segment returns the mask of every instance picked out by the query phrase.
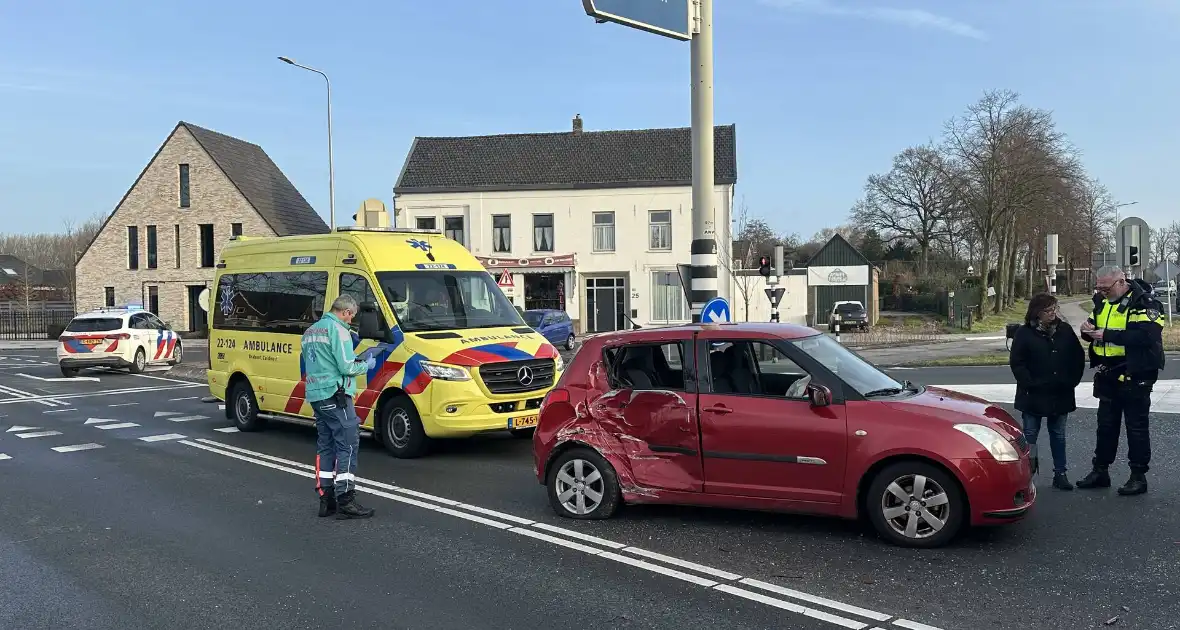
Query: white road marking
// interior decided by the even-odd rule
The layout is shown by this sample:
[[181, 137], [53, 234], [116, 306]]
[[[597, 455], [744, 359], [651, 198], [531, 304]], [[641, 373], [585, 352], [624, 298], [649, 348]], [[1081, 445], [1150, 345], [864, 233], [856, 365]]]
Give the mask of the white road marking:
[[175, 422], [185, 422], [204, 419], [208, 418], [207, 416], [199, 415], [191, 415], [189, 416], [185, 416], [174, 418], [170, 418], [170, 421]]
[[126, 403], [109, 404], [108, 407], [114, 407], [131, 406], [141, 404], [137, 402], [128, 402]]
[[215, 429], [215, 431], [225, 433], [237, 433], [241, 431], [235, 427], [224, 427]]
[[94, 418], [92, 417], [87, 419], [84, 423], [84, 425], [100, 424], [105, 423], [111, 423], [118, 422], [118, 420], [112, 419]]
[[[183, 386], [172, 386], [144, 387], [109, 390], [102, 390], [94, 392], [48, 396], [34, 396], [22, 398], [4, 399], [0, 400], [0, 405], [27, 402], [34, 402], [51, 405], [60, 404], [61, 400], [104, 396], [162, 391], [195, 387], [201, 387], [202, 385], [195, 383]], [[0, 392], [4, 388], [0, 386]]]
[[157, 376], [151, 376], [144, 374], [139, 374], [137, 375], [131, 375], [137, 377], [168, 382], [186, 384], [191, 384], [191, 381], [186, 381], [177, 379], [161, 377]]
[[12, 425], [6, 432], [8, 433], [35, 430], [39, 428], [37, 427], [17, 425]]
[[201, 398], [197, 396], [193, 396], [191, 397], [187, 397], [175, 398], [169, 399], [169, 402], [181, 401], [190, 400], [194, 400], [199, 398]]
[[152, 442], [172, 440], [185, 439], [188, 437], [181, 434], [172, 433], [170, 434], [165, 434], [142, 437], [138, 439], [147, 442]]
[[51, 414], [65, 412], [74, 411], [78, 410], [75, 408], [66, 408], [62, 409], [56, 409], [48, 410], [41, 412], [44, 414]]
[[899, 619], [892, 622], [892, 624], [902, 628], [906, 628], [908, 630], [942, 630], [936, 627], [904, 619]]
[[223, 404], [219, 404], [218, 406], [218, 410], [220, 411], [224, 411], [225, 409], [225, 405]]
[[141, 426], [139, 424], [131, 422], [121, 422], [123, 423], [105, 424], [100, 424], [95, 427], [102, 430], [110, 430], [135, 427]]
[[[894, 618], [889, 615], [748, 578], [723, 570], [539, 522], [531, 522], [527, 519], [363, 478], [356, 477], [356, 490], [377, 496], [496, 528], [692, 583], [853, 630], [865, 630], [870, 624], [734, 586], [733, 582], [765, 589], [783, 596], [878, 621], [885, 621]], [[310, 479], [315, 477], [314, 466], [201, 438], [194, 440], [181, 440], [181, 444]], [[619, 550], [623, 553], [641, 556], [715, 577], [725, 582], [699, 576], [617, 553], [611, 550]], [[909, 630], [942, 630], [932, 626], [918, 625], [905, 619], [893, 623]], [[487, 518], [459, 510], [473, 511], [502, 519]], [[535, 530], [546, 530], [566, 537], [551, 536]], [[516, 527], [503, 520], [524, 524], [528, 527]], [[575, 538], [590, 544], [572, 541], [568, 538]], [[385, 488], [391, 492], [380, 491], [373, 487]], [[424, 500], [415, 499], [405, 495], [419, 497]]]
[[82, 444], [65, 446], [53, 447], [52, 450], [61, 453], [66, 453], [71, 452], [104, 448], [102, 445], [95, 443], [88, 443], [86, 444]]
[[6, 403], [26, 401], [34, 402], [51, 407], [64, 406], [65, 404], [58, 401], [53, 398], [43, 396], [4, 385], [0, 385], [0, 393], [8, 394], [16, 398], [2, 400], [1, 402]]
[[88, 377], [84, 376], [68, 377], [40, 377], [23, 373], [18, 373], [15, 375], [45, 382], [62, 382], [85, 381], [99, 382], [100, 381], [99, 377]]
[[61, 432], [55, 431], [49, 430], [51, 431], [30, 432], [18, 433], [17, 436], [21, 438], [34, 438], [52, 436], [57, 435], [61, 435]]
[[178, 416], [183, 414], [179, 412], [159, 411], [155, 412], [153, 417], [161, 417]]
[[0, 453], [0, 461], [12, 459], [10, 456], [6, 454]]
[[[982, 398], [990, 402], [1003, 403], [1013, 403], [1015, 398], [1016, 384], [1012, 383], [991, 384], [931, 385], [930, 386], [954, 391]], [[1165, 379], [1155, 382], [1151, 396], [1151, 413], [1180, 414], [1180, 379]], [[1097, 409], [1099, 402], [1093, 395], [1093, 383], [1084, 381], [1075, 388], [1076, 405], [1080, 408]]]

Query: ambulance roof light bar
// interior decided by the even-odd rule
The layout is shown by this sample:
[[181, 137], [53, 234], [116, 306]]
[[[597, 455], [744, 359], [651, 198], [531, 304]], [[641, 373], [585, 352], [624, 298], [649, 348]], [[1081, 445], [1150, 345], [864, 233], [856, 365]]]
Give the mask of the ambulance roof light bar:
[[442, 231], [438, 230], [407, 228], [383, 227], [345, 226], [336, 227], [336, 232], [377, 232], [398, 233], [421, 234], [442, 235]]

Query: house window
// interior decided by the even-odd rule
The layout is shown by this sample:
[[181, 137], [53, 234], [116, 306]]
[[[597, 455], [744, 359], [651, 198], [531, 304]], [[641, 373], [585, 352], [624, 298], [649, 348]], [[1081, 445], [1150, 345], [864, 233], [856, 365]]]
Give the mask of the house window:
[[201, 267], [214, 267], [214, 228], [213, 224], [200, 224]]
[[669, 210], [649, 211], [649, 248], [652, 250], [671, 250], [671, 213]]
[[243, 232], [243, 223], [231, 223], [231, 236], [241, 236]]
[[190, 172], [188, 164], [179, 164], [179, 186], [180, 208], [190, 208]]
[[554, 214], [537, 214], [533, 216], [534, 238], [534, 243], [533, 248], [535, 252], [554, 252]]
[[115, 288], [109, 286], [104, 288], [105, 306], [109, 307], [113, 307], [115, 304]]
[[134, 270], [139, 268], [139, 251], [138, 230], [137, 226], [128, 226], [127, 230], [128, 246], [128, 269]]
[[464, 217], [445, 217], [444, 221], [445, 237], [465, 245], [464, 232]]
[[608, 252], [615, 251], [615, 219], [614, 212], [597, 212], [593, 214], [593, 251], [600, 252]]
[[689, 311], [682, 288], [679, 275], [676, 271], [658, 271], [652, 273], [651, 308], [651, 322], [681, 322], [689, 320]]
[[436, 217], [418, 217], [416, 220], [416, 228], [422, 230], [437, 230]]
[[154, 224], [147, 226], [147, 265], [148, 269], [157, 269], [157, 228]]
[[159, 315], [159, 304], [158, 287], [153, 285], [148, 287], [148, 299], [147, 310], [154, 314]]
[[177, 223], [174, 227], [174, 258], [175, 268], [179, 269], [181, 266], [181, 226]]
[[511, 251], [511, 217], [508, 215], [492, 215], [492, 224], [493, 251], [499, 253], [506, 253]]

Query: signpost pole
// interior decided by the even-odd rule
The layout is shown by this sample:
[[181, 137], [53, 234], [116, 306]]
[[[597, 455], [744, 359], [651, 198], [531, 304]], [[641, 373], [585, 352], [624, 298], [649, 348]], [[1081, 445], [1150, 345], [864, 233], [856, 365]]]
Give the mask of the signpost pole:
[[704, 305], [718, 295], [717, 237], [728, 232], [728, 220], [720, 227], [714, 217], [714, 122], [713, 11], [713, 0], [698, 0], [698, 28], [691, 41], [691, 125], [693, 170], [692, 183], [692, 236], [690, 261], [691, 265], [692, 322], [700, 322]]

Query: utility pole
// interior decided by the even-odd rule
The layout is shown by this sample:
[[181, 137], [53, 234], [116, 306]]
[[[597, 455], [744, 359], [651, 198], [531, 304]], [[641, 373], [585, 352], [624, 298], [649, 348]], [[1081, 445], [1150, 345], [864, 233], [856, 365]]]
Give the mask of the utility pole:
[[691, 310], [693, 322], [700, 322], [704, 305], [718, 296], [717, 224], [714, 213], [714, 190], [715, 186], [714, 155], [714, 97], [713, 0], [698, 0], [698, 27], [691, 40], [691, 68], [692, 160], [693, 166], [692, 189], [692, 238], [690, 254], [691, 274]]

